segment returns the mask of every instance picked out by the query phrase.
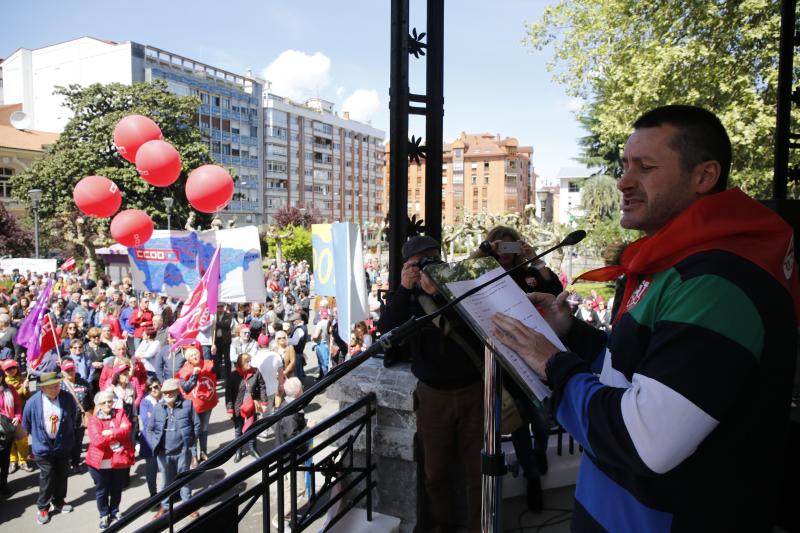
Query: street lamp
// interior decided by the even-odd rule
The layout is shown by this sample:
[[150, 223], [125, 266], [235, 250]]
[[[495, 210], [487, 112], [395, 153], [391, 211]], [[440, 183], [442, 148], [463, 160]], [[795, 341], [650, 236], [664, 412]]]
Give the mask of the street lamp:
[[167, 218], [167, 228], [169, 232], [171, 229], [171, 216], [172, 208], [175, 200], [171, 197], [166, 197], [163, 200], [166, 208]]
[[35, 248], [35, 258], [39, 259], [39, 239], [38, 216], [39, 207], [42, 196], [42, 189], [31, 189], [29, 192], [29, 197], [31, 201], [31, 205], [34, 215]]

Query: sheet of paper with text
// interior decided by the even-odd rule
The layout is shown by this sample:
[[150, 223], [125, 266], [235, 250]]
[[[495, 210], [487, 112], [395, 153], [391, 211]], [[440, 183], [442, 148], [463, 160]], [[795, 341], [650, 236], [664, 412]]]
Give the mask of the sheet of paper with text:
[[[541, 333], [552, 343], [561, 350], [566, 350], [565, 346], [529, 300], [525, 294], [510, 277], [504, 277], [461, 302], [461, 306], [473, 319], [476, 325], [482, 329], [487, 339], [504, 358], [508, 365], [512, 366], [540, 400], [550, 395], [550, 389], [544, 385], [539, 377], [517, 353], [499, 341], [492, 331], [491, 317], [498, 312], [517, 319], [527, 326]], [[446, 286], [454, 297], [458, 297], [475, 287], [503, 273], [502, 266], [484, 273], [475, 279], [447, 282]]]

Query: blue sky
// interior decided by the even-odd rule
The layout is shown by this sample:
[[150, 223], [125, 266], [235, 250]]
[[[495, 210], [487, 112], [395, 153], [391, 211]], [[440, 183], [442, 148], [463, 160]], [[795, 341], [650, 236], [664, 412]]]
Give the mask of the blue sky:
[[[389, 133], [388, 105], [390, 29], [390, 0], [342, 0], [335, 2], [316, 0], [231, 0], [221, 1], [146, 0], [122, 2], [98, 1], [28, 0], [7, 2], [3, 7], [4, 28], [0, 35], [0, 57], [5, 57], [19, 47], [36, 48], [86, 35], [116, 41], [131, 40], [161, 48], [226, 69], [243, 73], [250, 67], [255, 75], [270, 74], [275, 87], [296, 97], [318, 96], [336, 103], [337, 111], [349, 107], [356, 116], [371, 119], [372, 125]], [[578, 102], [568, 97], [560, 86], [553, 83], [545, 67], [550, 51], [536, 52], [522, 45], [526, 21], [535, 21], [548, 3], [543, 0], [448, 0], [445, 5], [445, 141], [451, 141], [461, 132], [485, 131], [518, 138], [521, 144], [534, 146], [534, 165], [538, 174], [552, 178], [560, 166], [575, 166], [571, 158], [577, 156], [577, 138], [583, 134], [572, 113]], [[411, 92], [424, 93], [424, 62], [411, 58]], [[425, 2], [411, 0], [411, 25], [425, 31]], [[420, 118], [412, 118], [411, 133], [425, 132]]]

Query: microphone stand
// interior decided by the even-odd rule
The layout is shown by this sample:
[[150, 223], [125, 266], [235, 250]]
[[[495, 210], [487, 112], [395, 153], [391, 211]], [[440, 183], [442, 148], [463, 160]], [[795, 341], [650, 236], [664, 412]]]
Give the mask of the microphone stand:
[[[481, 455], [482, 489], [481, 528], [484, 533], [498, 533], [502, 531], [501, 524], [502, 478], [508, 471], [502, 447], [501, 432], [502, 370], [493, 345], [485, 345], [484, 356], [484, 389], [483, 393], [484, 411], [484, 424], [483, 447]], [[395, 329], [411, 328], [416, 329], [417, 325], [432, 320], [465, 299], [502, 278], [520, 270], [535, 261], [561, 247], [576, 244], [586, 236], [586, 231], [578, 230], [569, 235], [558, 244], [468, 291], [430, 314], [415, 320], [412, 324], [407, 323]]]

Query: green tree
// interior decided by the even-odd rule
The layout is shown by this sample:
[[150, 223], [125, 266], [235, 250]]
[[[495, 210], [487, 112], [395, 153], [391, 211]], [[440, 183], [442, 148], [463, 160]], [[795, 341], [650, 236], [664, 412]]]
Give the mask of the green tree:
[[582, 153], [574, 159], [587, 167], [599, 169], [599, 174], [605, 174], [617, 178], [621, 178], [623, 171], [621, 156], [621, 145], [617, 142], [603, 142], [598, 134], [592, 132], [598, 122], [588, 115], [580, 115], [578, 120], [589, 134], [577, 140]]
[[587, 219], [591, 221], [597, 221], [611, 218], [620, 210], [620, 193], [617, 189], [615, 179], [606, 175], [599, 174], [586, 179], [581, 190], [581, 203]]
[[[298, 262], [296, 261], [306, 260], [310, 266], [313, 262], [311, 236], [311, 230], [300, 226], [288, 226], [279, 233], [267, 233], [267, 239], [268, 247], [270, 251], [274, 250], [279, 263], [285, 260]], [[277, 257], [278, 248], [282, 257]]]
[[[103, 272], [94, 248], [109, 244], [108, 231], [110, 219], [96, 219], [82, 216], [73, 202], [72, 191], [78, 181], [88, 175], [103, 175], [114, 181], [121, 190], [123, 197], [122, 209], [137, 208], [149, 213], [157, 227], [166, 227], [166, 215], [163, 198], [169, 196], [175, 199], [172, 215], [172, 227], [180, 227], [188, 218], [191, 210], [184, 193], [185, 179], [194, 168], [212, 162], [201, 132], [196, 126], [199, 101], [196, 97], [181, 97], [168, 92], [165, 83], [158, 81], [152, 83], [93, 85], [84, 88], [76, 85], [56, 89], [55, 93], [64, 96], [64, 105], [74, 113], [57, 142], [49, 148], [44, 158], [35, 162], [27, 171], [12, 178], [15, 195], [22, 201], [30, 188], [41, 188], [44, 192], [39, 213], [43, 226], [61, 227], [62, 239], [79, 245], [92, 263], [94, 273]], [[140, 178], [134, 166], [119, 156], [113, 145], [113, 130], [119, 120], [129, 114], [140, 114], [151, 117], [160, 127], [165, 139], [175, 146], [182, 159], [181, 177], [168, 188], [158, 188], [150, 185]], [[211, 217], [197, 213], [197, 222], [208, 223]]]
[[34, 248], [34, 238], [31, 232], [21, 227], [14, 215], [7, 210], [3, 202], [0, 202], [0, 256], [23, 257], [32, 257]]
[[[554, 55], [549, 65], [556, 81], [564, 85], [568, 93], [589, 102], [580, 113], [588, 115], [591, 133], [597, 135], [598, 142], [610, 146], [623, 144], [630, 132], [632, 121], [647, 110], [662, 104], [683, 103], [702, 106], [716, 112], [728, 130], [733, 146], [732, 182], [756, 197], [767, 197], [771, 186], [777, 79], [779, 21], [779, 0], [686, 0], [679, 2], [641, 2], [637, 0], [561, 0], [556, 5], [546, 8], [540, 20], [530, 25], [525, 42], [538, 50], [553, 45]], [[798, 185], [794, 183], [792, 193], [798, 193]]]

